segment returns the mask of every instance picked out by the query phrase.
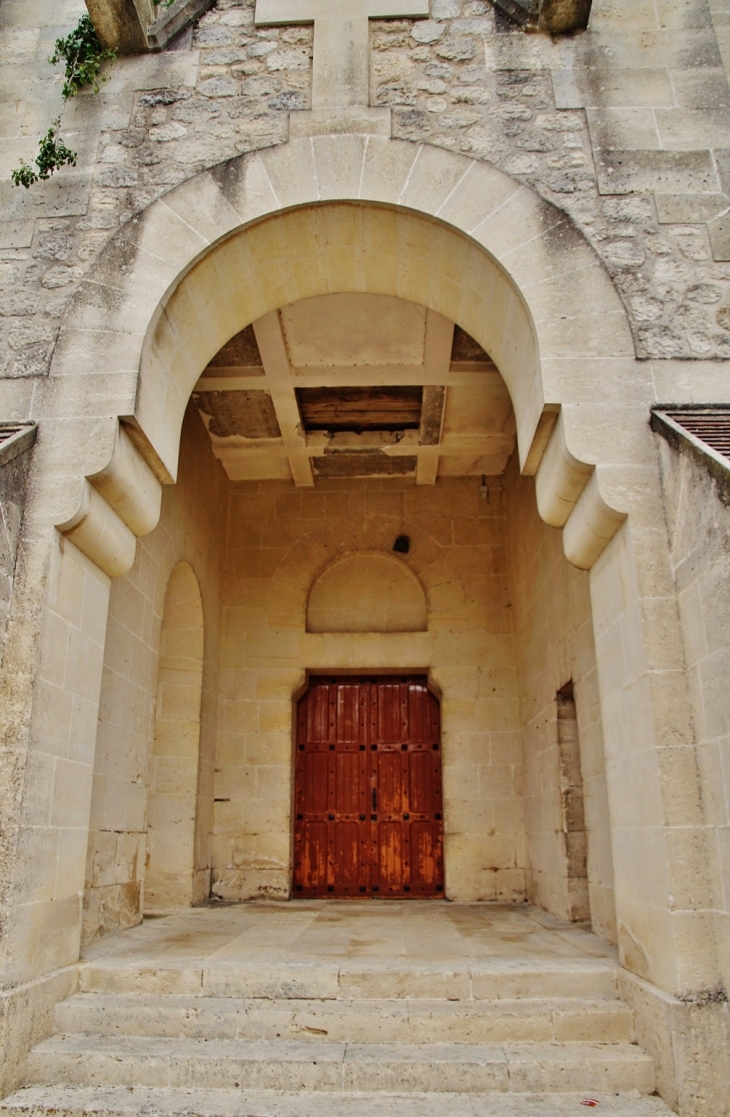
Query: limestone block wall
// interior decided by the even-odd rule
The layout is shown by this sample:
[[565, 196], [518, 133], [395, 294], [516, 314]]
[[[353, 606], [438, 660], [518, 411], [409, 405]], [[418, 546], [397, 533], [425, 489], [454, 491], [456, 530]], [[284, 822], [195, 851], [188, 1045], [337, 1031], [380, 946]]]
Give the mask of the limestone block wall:
[[[371, 22], [371, 103], [392, 108], [394, 136], [443, 146], [495, 164], [554, 202], [574, 219], [613, 275], [629, 313], [639, 356], [656, 361], [725, 358], [730, 348], [730, 251], [726, 229], [730, 102], [724, 62], [730, 59], [728, 19], [720, 0], [595, 0], [588, 33], [560, 39], [522, 33], [497, 20], [489, 0], [432, 0], [430, 21]], [[8, 174], [21, 158], [32, 159], [37, 138], [61, 108], [61, 74], [46, 63], [55, 36], [67, 32], [85, 9], [81, 0], [4, 0], [0, 28], [0, 59], [13, 91], [0, 110], [0, 199], [1, 370], [3, 408], [27, 412], [32, 382], [46, 374], [55, 336], [69, 298], [113, 231], [176, 183], [235, 154], [286, 141], [289, 116], [310, 106], [312, 30], [306, 27], [254, 28], [254, 0], [220, 0], [171, 51], [116, 60], [100, 94], [84, 93], [66, 105], [63, 116], [64, 136], [79, 154], [78, 164], [29, 192], [11, 187]]]
[[730, 670], [730, 575], [728, 561], [730, 554], [730, 485], [715, 482], [708, 469], [687, 452], [677, 452], [659, 438], [675, 579], [677, 585], [692, 694], [705, 819], [712, 838], [708, 844], [712, 860], [709, 876], [715, 884], [714, 911], [720, 970], [726, 992], [730, 987], [730, 698], [727, 693]]
[[107, 613], [109, 579], [72, 544], [60, 541], [46, 552], [48, 567], [40, 640], [41, 652], [35, 669], [33, 723], [26, 773], [30, 793], [23, 795], [20, 820], [21, 830], [15, 881], [4, 880], [5, 889], [13, 884], [13, 908], [8, 918], [3, 971], [5, 987], [32, 981], [38, 975], [73, 963], [78, 958], [83, 854], [88, 839], [88, 804], [94, 764], [94, 734]]
[[194, 861], [195, 869], [194, 898], [201, 902], [209, 893], [210, 865], [209, 838], [212, 825], [212, 788], [217, 722], [220, 573], [221, 544], [225, 536], [226, 503], [222, 469], [211, 453], [209, 440], [196, 410], [190, 409], [183, 427], [180, 476], [177, 485], [164, 488], [161, 522], [151, 534], [139, 541], [136, 562], [128, 574], [112, 582], [97, 738], [84, 901], [84, 937], [86, 941], [140, 922], [147, 854], [148, 797], [156, 765], [153, 746], [162, 614], [170, 576], [178, 561], [189, 563], [197, 578], [203, 598], [204, 654]]
[[587, 833], [589, 911], [594, 931], [613, 942], [617, 939], [610, 826], [588, 575], [571, 566], [564, 557], [559, 530], [547, 526], [538, 516], [532, 480], [520, 477], [513, 460], [506, 476], [506, 518], [510, 565], [511, 597], [520, 685], [521, 720], [524, 727], [524, 788], [525, 822], [528, 852], [527, 887], [530, 900], [566, 919], [581, 915], [570, 874], [562, 802], [556, 694], [569, 680], [574, 683], [582, 773], [582, 786]]
[[[305, 670], [425, 669], [442, 695], [446, 887], [449, 897], [464, 900], [511, 900], [524, 898], [526, 865], [522, 800], [522, 759], [518, 693], [506, 561], [504, 513], [499, 482], [493, 480], [491, 502], [481, 500], [479, 479], [441, 480], [433, 490], [400, 479], [319, 481], [316, 491], [296, 491], [281, 482], [232, 484], [223, 597], [219, 722], [213, 850], [213, 894], [229, 901], [260, 895], [286, 897], [290, 886], [292, 771], [292, 698], [305, 682]], [[397, 535], [408, 534], [412, 545], [405, 561], [424, 586], [428, 607], [427, 632], [306, 632], [307, 596], [317, 576], [341, 555], [356, 551], [391, 553]]]

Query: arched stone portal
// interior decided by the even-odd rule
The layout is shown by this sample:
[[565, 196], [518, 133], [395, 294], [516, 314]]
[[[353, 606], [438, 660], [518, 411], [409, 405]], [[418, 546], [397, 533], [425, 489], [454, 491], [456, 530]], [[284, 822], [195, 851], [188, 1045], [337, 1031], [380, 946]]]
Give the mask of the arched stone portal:
[[[54, 620], [57, 588], [82, 575], [106, 589], [105, 575], [120, 576], [135, 563], [136, 538], [155, 527], [162, 488], [177, 476], [180, 432], [188, 398], [204, 365], [236, 331], [294, 301], [336, 291], [365, 291], [405, 298], [449, 318], [470, 333], [495, 359], [513, 401], [522, 474], [534, 475], [537, 503], [543, 522], [562, 529], [562, 544], [571, 563], [590, 570], [591, 626], [598, 654], [592, 705], [605, 739], [611, 842], [616, 868], [617, 932], [622, 955], [630, 969], [670, 991], [714, 986], [717, 968], [704, 947], [702, 905], [683, 890], [685, 856], [699, 867], [705, 858], [691, 725], [676, 726], [676, 690], [686, 686], [674, 590], [668, 573], [666, 537], [654, 448], [647, 434], [646, 417], [653, 390], [646, 368], [637, 361], [621, 302], [596, 257], [567, 216], [493, 168], [438, 149], [370, 136], [316, 136], [235, 160], [178, 186], [124, 226], [89, 273], [69, 307], [50, 370], [84, 406], [71, 423], [58, 422], [55, 437], [39, 440], [33, 468], [46, 482], [29, 506], [28, 529], [50, 540], [52, 524], [76, 547], [57, 546], [44, 616]], [[74, 614], [67, 654], [80, 656], [91, 620]], [[58, 886], [50, 903], [66, 902], [74, 929], [76, 891]], [[532, 601], [532, 630], [551, 621], [543, 599]], [[79, 935], [72, 930], [54, 964], [72, 959]], [[83, 748], [93, 754], [93, 719], [87, 719]], [[300, 576], [291, 592], [304, 602], [307, 590]], [[571, 678], [562, 665], [556, 690]], [[88, 813], [90, 791], [77, 810]], [[99, 645], [97, 611], [92, 639]], [[46, 919], [36, 904], [32, 920]]]
[[[625, 518], [626, 495], [619, 465], [639, 419], [615, 408], [604, 375], [625, 379], [634, 375], [633, 344], [623, 307], [598, 258], [565, 215], [498, 170], [442, 150], [374, 136], [320, 136], [235, 160], [182, 184], [128, 223], [75, 297], [53, 362], [56, 376], [77, 367], [76, 343], [83, 335], [88, 369], [135, 369], [127, 413], [143, 454], [163, 484], [176, 476], [181, 417], [200, 371], [226, 341], [247, 324], [286, 304], [332, 291], [367, 291], [405, 298], [438, 311], [465, 329], [492, 356], [507, 384], [515, 411], [520, 459], [525, 472], [536, 472], [560, 409], [563, 417], [538, 480], [539, 505], [546, 521], [562, 527], [583, 497], [565, 537], [568, 557], [588, 569]], [[55, 522], [80, 537], [79, 520], [102, 516], [86, 506], [95, 499], [88, 491]], [[88, 329], [104, 331], [98, 353]], [[104, 469], [104, 457], [87, 475]], [[108, 537], [120, 524], [103, 528]], [[111, 548], [125, 549], [118, 537]]]

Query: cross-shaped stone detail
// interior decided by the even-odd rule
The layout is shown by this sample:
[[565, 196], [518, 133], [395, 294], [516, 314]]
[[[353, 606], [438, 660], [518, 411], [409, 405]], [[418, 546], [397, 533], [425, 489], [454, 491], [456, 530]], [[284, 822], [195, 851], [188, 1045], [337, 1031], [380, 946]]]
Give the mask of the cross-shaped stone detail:
[[427, 17], [429, 13], [429, 0], [256, 0], [255, 21], [257, 26], [268, 25], [314, 23], [314, 40], [312, 108], [316, 110], [360, 106], [367, 106], [369, 101], [368, 19], [409, 18]]

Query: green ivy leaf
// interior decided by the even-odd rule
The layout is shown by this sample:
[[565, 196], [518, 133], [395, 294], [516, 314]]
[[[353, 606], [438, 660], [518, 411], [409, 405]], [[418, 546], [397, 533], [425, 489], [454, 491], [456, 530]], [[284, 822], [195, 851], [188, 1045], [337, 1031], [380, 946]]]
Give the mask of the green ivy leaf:
[[63, 58], [66, 62], [64, 83], [62, 93], [65, 100], [76, 95], [79, 90], [86, 86], [93, 86], [94, 92], [98, 92], [101, 84], [106, 78], [100, 77], [102, 62], [116, 58], [116, 51], [102, 48], [89, 15], [84, 15], [68, 36], [56, 40], [54, 53], [48, 60], [55, 65]]
[[65, 145], [58, 135], [60, 127], [60, 116], [54, 120], [52, 125], [44, 137], [40, 138], [38, 154], [34, 160], [38, 171], [21, 159], [21, 166], [10, 173], [14, 186], [22, 185], [27, 189], [37, 181], [49, 179], [55, 171], [66, 165], [76, 165], [77, 155]]

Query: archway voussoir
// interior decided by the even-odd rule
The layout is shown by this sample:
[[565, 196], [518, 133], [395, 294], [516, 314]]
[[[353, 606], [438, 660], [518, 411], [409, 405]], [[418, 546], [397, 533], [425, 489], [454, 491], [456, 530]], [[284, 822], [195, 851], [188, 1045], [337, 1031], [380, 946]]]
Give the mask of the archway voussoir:
[[516, 191], [498, 208], [472, 229], [470, 235], [506, 267], [509, 268], [508, 255], [526, 244], [534, 242], [545, 235], [548, 231], [567, 222], [567, 218], [557, 210], [539, 199], [526, 188]]
[[145, 334], [140, 332], [136, 334], [129, 331], [97, 330], [87, 330], [70, 323], [60, 331], [54, 351], [54, 357], [50, 376], [55, 377], [94, 374], [110, 376], [128, 373], [137, 378], [139, 370], [139, 361]]
[[436, 215], [471, 169], [472, 163], [468, 158], [448, 153], [435, 146], [423, 145], [420, 149], [400, 198], [400, 204], [408, 208], [424, 213]]
[[271, 309], [258, 282], [255, 283], [248, 277], [245, 282], [239, 282], [236, 287], [231, 287], [228, 292], [228, 300], [231, 305], [240, 308], [246, 308], [239, 313], [239, 329], [243, 329], [253, 321], [265, 315]]
[[367, 138], [362, 135], [326, 135], [313, 137], [312, 143], [319, 200], [351, 200], [359, 197], [364, 155]]
[[295, 280], [290, 267], [272, 266], [262, 268], [259, 273], [262, 301], [270, 309], [286, 306], [298, 300], [299, 296]]
[[303, 299], [320, 295], [324, 291], [329, 290], [330, 278], [320, 258], [315, 258], [303, 256], [290, 260], [290, 268], [293, 290], [297, 291], [296, 298]]
[[301, 253], [301, 243], [304, 239], [308, 244], [311, 234], [311, 216], [308, 212], [284, 214], [281, 220], [264, 220], [247, 230], [245, 238], [245, 252], [248, 259], [248, 267], [254, 270], [271, 265], [284, 266], [291, 255]]
[[267, 149], [260, 154], [261, 164], [269, 180], [280, 209], [316, 202], [319, 198], [313, 151], [310, 140], [292, 140], [287, 144]]
[[438, 309], [439, 313], [455, 322], [459, 320], [461, 309], [462, 289], [458, 280], [442, 275], [437, 276], [433, 275], [424, 277], [427, 282], [427, 294], [425, 298], [412, 300], [423, 302], [432, 309]]
[[607, 313], [601, 311], [570, 316], [570, 304], [563, 315], [555, 316], [548, 313], [536, 323], [539, 332], [541, 356], [546, 358], [575, 357], [631, 357], [634, 351], [633, 340], [622, 311], [612, 310]]
[[316, 247], [331, 248], [347, 247], [351, 251], [361, 252], [363, 233], [362, 213], [359, 204], [350, 204], [346, 203], [329, 208], [325, 219], [321, 209], [315, 209], [306, 214], [309, 223], [306, 228], [307, 235], [314, 239]]
[[181, 340], [198, 328], [201, 316], [205, 311], [208, 299], [203, 300], [200, 290], [200, 277], [190, 274], [186, 283], [178, 285], [171, 293], [164, 306], [164, 316], [176, 340]]
[[375, 294], [388, 294], [397, 288], [399, 263], [395, 255], [382, 255], [369, 252], [362, 261], [362, 270], [363, 280], [366, 285], [365, 289]]
[[339, 290], [350, 291], [362, 291], [366, 289], [366, 282], [362, 259], [349, 246], [341, 250], [329, 249], [328, 258], [331, 262], [329, 291], [335, 292]]
[[370, 201], [394, 204], [398, 204], [409, 176], [420, 151], [420, 146], [407, 142], [395, 141], [381, 137], [369, 136], [367, 143], [362, 169], [359, 198]]
[[208, 173], [230, 205], [238, 215], [240, 222], [244, 224], [280, 209], [280, 205], [259, 153], [255, 152], [214, 166]]
[[367, 255], [386, 257], [391, 256], [395, 258], [398, 252], [397, 242], [399, 226], [399, 212], [394, 208], [375, 207], [371, 211], [371, 218], [366, 222], [362, 222], [362, 243]]
[[422, 259], [409, 259], [406, 254], [402, 254], [397, 263], [395, 290], [397, 297], [432, 307], [434, 298], [438, 299], [440, 290], [441, 278], [437, 273], [430, 275], [424, 266]]
[[149, 299], [145, 299], [143, 290], [126, 290], [97, 283], [92, 280], [85, 280], [78, 287], [69, 317], [68, 325], [77, 329], [99, 331], [109, 331], [123, 333], [142, 332], [149, 317]]
[[170, 210], [202, 237], [206, 245], [210, 245], [240, 226], [241, 218], [210, 174], [204, 173], [187, 180], [161, 199], [161, 204]]
[[250, 292], [252, 298], [256, 299], [258, 287], [255, 277], [256, 268], [249, 249], [248, 242], [244, 243], [240, 237], [232, 237], [218, 247], [212, 257], [212, 265], [215, 269], [217, 277], [213, 285], [228, 293], [229, 297], [233, 291], [242, 288]]
[[483, 164], [473, 163], [468, 173], [460, 181], [438, 211], [438, 217], [469, 234], [491, 215], [498, 211], [511, 199], [521, 192], [528, 193], [527, 188], [492, 167]]
[[618, 394], [625, 403], [635, 403], [647, 408], [654, 399], [654, 387], [650, 362], [637, 362], [634, 357], [613, 357], [609, 355], [600, 359], [580, 357], [567, 359], [563, 358], [543, 357], [541, 364], [547, 398], [571, 400], [575, 404], [598, 402], [612, 405]]
[[147, 253], [153, 258], [173, 267], [179, 272], [190, 264], [207, 246], [206, 238], [190, 226], [161, 200], [156, 202], [147, 210], [129, 222], [126, 228], [130, 239], [143, 251]]

